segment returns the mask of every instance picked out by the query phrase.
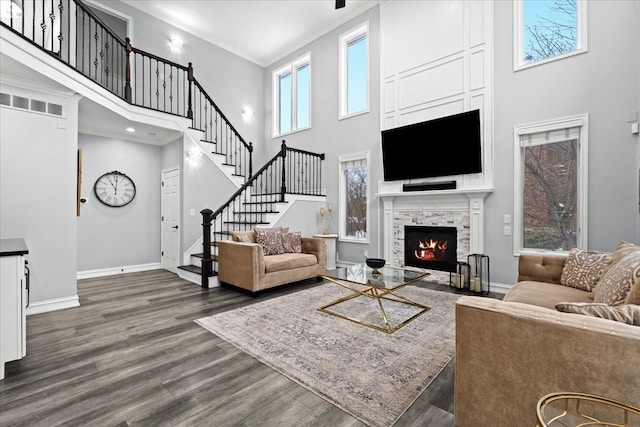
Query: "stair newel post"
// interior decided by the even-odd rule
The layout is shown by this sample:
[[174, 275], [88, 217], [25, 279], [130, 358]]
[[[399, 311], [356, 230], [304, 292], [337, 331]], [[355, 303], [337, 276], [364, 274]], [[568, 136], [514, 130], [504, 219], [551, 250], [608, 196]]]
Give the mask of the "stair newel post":
[[252, 168], [253, 170], [252, 161], [253, 146], [252, 142], [249, 142], [248, 150], [249, 156], [249, 167], [247, 179], [253, 175]]
[[188, 64], [187, 76], [188, 80], [188, 107], [187, 116], [189, 119], [193, 119], [192, 100], [192, 86], [194, 78], [193, 77], [193, 69], [192, 64], [190, 61]]
[[213, 211], [209, 209], [203, 209], [201, 212], [203, 219], [202, 225], [203, 229], [203, 254], [201, 272], [201, 288], [208, 288], [208, 284], [209, 276], [212, 270], [211, 249], [211, 233], [212, 217]]
[[126, 58], [125, 83], [124, 92], [125, 100], [131, 103], [132, 99], [131, 74], [131, 69], [130, 54], [133, 48], [128, 37], [127, 36], [125, 46]]
[[281, 187], [280, 202], [285, 202], [285, 194], [287, 189], [286, 186], [286, 145], [285, 140], [282, 140], [281, 151], [282, 164], [281, 175]]

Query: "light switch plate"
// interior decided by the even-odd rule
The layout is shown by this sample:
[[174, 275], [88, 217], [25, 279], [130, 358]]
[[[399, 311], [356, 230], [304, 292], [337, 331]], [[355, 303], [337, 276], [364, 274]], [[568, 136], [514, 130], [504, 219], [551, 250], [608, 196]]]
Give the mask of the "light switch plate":
[[504, 228], [504, 235], [506, 236], [510, 236], [511, 234], [511, 227], [509, 225], [505, 225]]
[[506, 224], [510, 224], [511, 222], [511, 218], [510, 214], [504, 214], [504, 216], [503, 223]]

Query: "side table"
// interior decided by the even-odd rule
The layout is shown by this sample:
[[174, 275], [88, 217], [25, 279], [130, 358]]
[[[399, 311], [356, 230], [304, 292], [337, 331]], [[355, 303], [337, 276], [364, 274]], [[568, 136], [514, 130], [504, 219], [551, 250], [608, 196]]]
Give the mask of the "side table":
[[336, 234], [316, 234], [312, 237], [323, 238], [325, 241], [327, 249], [327, 270], [334, 270], [336, 267], [336, 243], [338, 235]]

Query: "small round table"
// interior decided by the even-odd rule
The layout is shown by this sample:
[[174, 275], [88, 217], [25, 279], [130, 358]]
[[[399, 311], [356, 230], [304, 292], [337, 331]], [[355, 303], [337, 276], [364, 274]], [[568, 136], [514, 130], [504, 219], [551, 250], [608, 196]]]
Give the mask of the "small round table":
[[[571, 392], [556, 392], [544, 396], [537, 402], [537, 427], [570, 426], [578, 427], [587, 426], [628, 427], [640, 425], [640, 408], [611, 399], [590, 394]], [[604, 420], [605, 415], [608, 419]]]
[[334, 270], [336, 267], [336, 243], [338, 235], [336, 234], [316, 234], [312, 237], [323, 238], [325, 241], [327, 249], [327, 270]]

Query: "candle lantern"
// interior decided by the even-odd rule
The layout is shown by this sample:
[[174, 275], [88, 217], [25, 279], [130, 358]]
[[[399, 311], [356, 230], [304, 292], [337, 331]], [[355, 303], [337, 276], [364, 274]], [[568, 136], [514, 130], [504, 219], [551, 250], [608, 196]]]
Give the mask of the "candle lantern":
[[455, 290], [469, 290], [470, 267], [467, 262], [457, 262], [456, 271], [454, 274], [450, 274], [450, 279], [449, 286]]
[[469, 289], [470, 291], [484, 295], [489, 295], [490, 289], [489, 256], [482, 254], [471, 254], [467, 257], [470, 271]]

